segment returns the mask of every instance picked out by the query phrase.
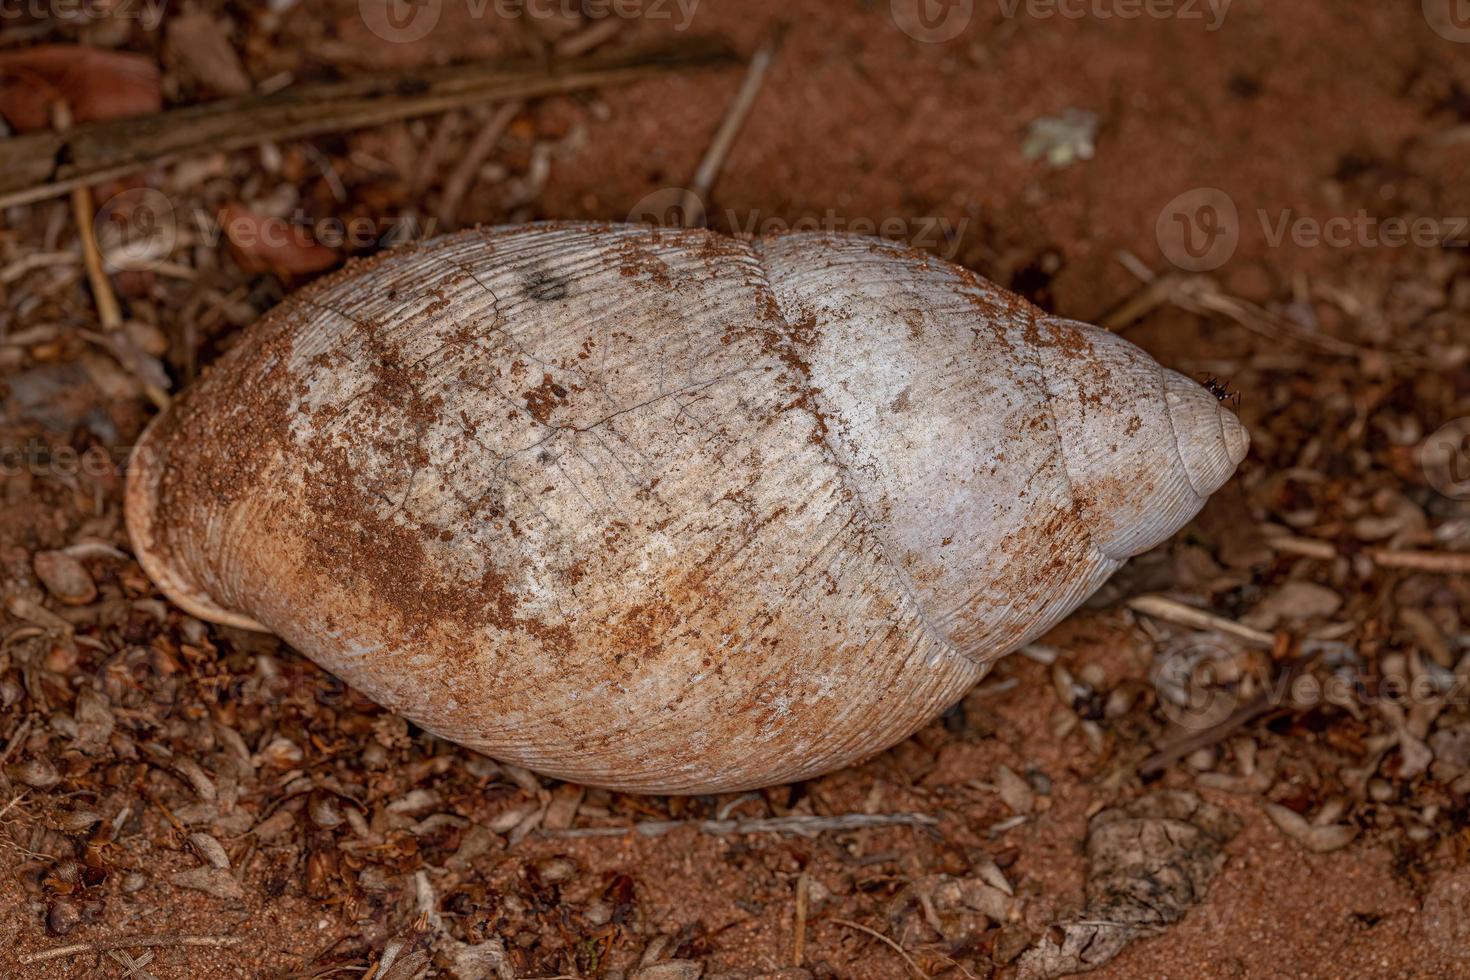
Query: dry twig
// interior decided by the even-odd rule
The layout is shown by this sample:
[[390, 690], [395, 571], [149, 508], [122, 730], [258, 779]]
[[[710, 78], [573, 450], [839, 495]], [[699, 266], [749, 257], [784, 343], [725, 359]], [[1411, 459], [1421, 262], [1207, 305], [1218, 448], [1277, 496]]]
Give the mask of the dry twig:
[[929, 976], [903, 947], [895, 941], [871, 928], [849, 920], [834, 918], [829, 920], [835, 924], [859, 931], [879, 940], [897, 952], [914, 972], [924, 980], [928, 980]]
[[137, 948], [154, 948], [183, 946], [200, 947], [224, 947], [236, 945], [244, 941], [241, 937], [229, 936], [201, 936], [157, 934], [122, 939], [102, 940], [54, 948], [22, 956], [19, 961], [22, 966], [59, 959], [86, 953], [102, 953], [114, 950]]
[[1367, 553], [1375, 563], [1382, 567], [1453, 575], [1470, 574], [1470, 553], [1443, 552], [1402, 551], [1390, 549], [1373, 549]]
[[324, 133], [353, 130], [468, 105], [532, 97], [633, 82], [678, 69], [732, 64], [735, 56], [722, 44], [698, 40], [676, 47], [547, 64], [531, 62], [450, 66], [289, 88], [264, 95], [217, 100], [150, 115], [79, 125], [67, 132], [35, 132], [0, 141], [0, 207], [41, 200], [83, 185], [137, 171], [160, 161]]
[[501, 105], [474, 137], [458, 163], [445, 181], [441, 200], [436, 213], [447, 231], [456, 226], [456, 216], [462, 199], [473, 183], [482, 164], [492, 151], [507, 127], [524, 105], [517, 100]]
[[1200, 630], [1212, 630], [1234, 637], [1252, 645], [1271, 650], [1276, 646], [1274, 635], [1198, 609], [1160, 595], [1144, 595], [1128, 600], [1127, 604], [1129, 608], [1161, 620]]
[[[1470, 574], [1470, 553], [1402, 550], [1385, 548], [1375, 548], [1364, 552], [1372, 562], [1381, 567], [1450, 575]], [[1266, 537], [1266, 543], [1275, 550], [1320, 560], [1333, 560], [1347, 555], [1329, 542], [1316, 539], [1290, 536]]]
[[759, 92], [766, 73], [774, 57], [776, 44], [769, 41], [757, 51], [750, 61], [745, 78], [699, 165], [681, 204], [681, 211], [686, 227], [703, 222], [704, 205], [738, 133]]
[[611, 827], [576, 828], [561, 830], [539, 830], [539, 836], [547, 838], [577, 838], [621, 836], [631, 832], [647, 837], [655, 837], [685, 826], [691, 826], [703, 833], [714, 835], [772, 833], [811, 837], [823, 832], [855, 830], [886, 826], [932, 827], [938, 824], [937, 818], [921, 813], [896, 813], [892, 814], [850, 814], [835, 816], [796, 816], [734, 820], [689, 820], [643, 821], [629, 826]]
[[793, 933], [793, 943], [792, 962], [794, 966], [801, 967], [804, 957], [810, 885], [810, 878], [807, 872], [802, 872], [797, 879]]

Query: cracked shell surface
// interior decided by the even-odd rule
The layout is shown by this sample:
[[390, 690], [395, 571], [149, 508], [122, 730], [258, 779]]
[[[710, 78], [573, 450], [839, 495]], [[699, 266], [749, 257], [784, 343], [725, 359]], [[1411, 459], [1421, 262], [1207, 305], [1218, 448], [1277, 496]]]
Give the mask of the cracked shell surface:
[[559, 778], [626, 790], [687, 793], [735, 790], [801, 779], [856, 761], [901, 740], [960, 698], [994, 660], [1042, 633], [1092, 593], [1125, 560], [1174, 534], [1233, 471], [1249, 443], [1242, 427], [1209, 393], [1108, 332], [1051, 317], [955, 265], [874, 238], [808, 233], [746, 243], [712, 233], [629, 226], [550, 224], [463, 232], [352, 267], [288, 298], [147, 429], [130, 466], [126, 517], [141, 564], [170, 599], [200, 618], [273, 632], [381, 703], [440, 736]]

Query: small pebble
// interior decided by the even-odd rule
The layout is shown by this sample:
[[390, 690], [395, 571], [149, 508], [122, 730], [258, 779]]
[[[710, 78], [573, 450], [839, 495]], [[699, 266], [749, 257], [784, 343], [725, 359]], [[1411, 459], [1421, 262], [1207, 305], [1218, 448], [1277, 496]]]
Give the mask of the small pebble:
[[86, 605], [97, 598], [97, 589], [91, 576], [82, 563], [60, 551], [47, 551], [36, 554], [33, 560], [33, 568], [36, 576], [52, 596], [66, 605]]
[[364, 748], [361, 754], [361, 761], [366, 768], [372, 770], [382, 770], [387, 767], [389, 760], [387, 750], [376, 742], [369, 742]]
[[1218, 751], [1213, 747], [1204, 747], [1191, 753], [1186, 757], [1185, 761], [1188, 766], [1198, 772], [1206, 772], [1214, 769], [1218, 762]]
[[335, 795], [329, 791], [318, 788], [311, 793], [307, 806], [308, 816], [315, 825], [323, 829], [333, 829], [341, 825], [344, 821], [341, 808]]
[[257, 762], [277, 769], [291, 769], [300, 764], [304, 757], [303, 749], [288, 738], [277, 736], [257, 754]]
[[189, 835], [188, 842], [197, 854], [212, 867], [223, 870], [228, 870], [230, 866], [229, 858], [224, 848], [217, 839], [207, 833], [196, 832]]
[[44, 758], [32, 757], [12, 766], [9, 771], [12, 778], [25, 785], [35, 789], [49, 789], [61, 781], [61, 777], [53, 764]]
[[537, 872], [543, 881], [550, 883], [559, 883], [567, 881], [574, 877], [576, 873], [576, 866], [571, 860], [561, 857], [553, 857], [538, 862], [536, 866]]
[[47, 909], [46, 916], [46, 930], [49, 935], [56, 936], [65, 936], [74, 930], [81, 922], [81, 914], [76, 904], [66, 897], [57, 897], [52, 900]]
[[995, 781], [996, 788], [1002, 800], [1014, 814], [1027, 814], [1033, 810], [1035, 803], [1033, 789], [1028, 783], [1007, 766], [1002, 765], [998, 768]]
[[85, 809], [75, 809], [62, 814], [58, 819], [57, 825], [63, 831], [69, 833], [78, 833], [86, 830], [101, 820], [101, 815], [96, 811]]

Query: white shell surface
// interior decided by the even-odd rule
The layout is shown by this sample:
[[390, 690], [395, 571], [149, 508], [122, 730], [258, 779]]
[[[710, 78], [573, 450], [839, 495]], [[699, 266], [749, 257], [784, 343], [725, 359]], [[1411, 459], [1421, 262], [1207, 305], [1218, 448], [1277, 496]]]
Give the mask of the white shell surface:
[[200, 616], [270, 629], [358, 688], [437, 734], [551, 775], [623, 789], [677, 792], [732, 790], [799, 779], [849, 763], [901, 739], [958, 699], [994, 659], [1043, 631], [1086, 597], [1128, 556], [1162, 541], [1192, 516], [1245, 452], [1244, 433], [1202, 388], [1162, 370], [1135, 347], [1093, 328], [1055, 320], [956, 266], [873, 239], [801, 234], [751, 244], [711, 234], [624, 226], [542, 225], [454, 235], [347, 271], [285, 301], [148, 431], [129, 482], [128, 519], [142, 563], [165, 591]]

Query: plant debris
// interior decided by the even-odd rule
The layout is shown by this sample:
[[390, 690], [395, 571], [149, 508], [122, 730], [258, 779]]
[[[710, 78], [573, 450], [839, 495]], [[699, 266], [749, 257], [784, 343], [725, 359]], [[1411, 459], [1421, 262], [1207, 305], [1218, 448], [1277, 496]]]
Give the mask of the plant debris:
[[[1089, 966], [1100, 979], [1462, 975], [1470, 857], [1470, 519], [1462, 447], [1470, 411], [1470, 257], [1462, 246], [1301, 245], [1301, 222], [1470, 214], [1462, 157], [1470, 60], [1427, 30], [1416, 3], [1340, 17], [1334, 0], [1240, 6], [1217, 35], [1175, 22], [1062, 22], [1034, 32], [981, 21], [942, 45], [914, 42], [874, 3], [843, 16], [805, 2], [699, 7], [694, 25], [752, 56], [783, 20], [780, 52], [742, 99], [740, 66], [567, 91], [513, 91], [514, 106], [477, 97], [427, 109], [417, 88], [395, 94], [399, 117], [344, 128], [338, 112], [308, 136], [238, 132], [163, 160], [145, 153], [125, 176], [90, 170], [95, 257], [53, 173], [68, 157], [42, 152], [26, 185], [53, 195], [0, 213], [0, 961], [19, 980], [133, 977], [698, 977], [702, 980], [1052, 976]], [[1177, 538], [1123, 566], [1091, 602], [992, 674], [942, 719], [864, 764], [795, 785], [714, 797], [642, 797], [562, 784], [436, 739], [320, 670], [275, 638], [201, 623], [164, 601], [133, 558], [120, 513], [124, 458], [155, 410], [148, 391], [182, 391], [288, 292], [342, 263], [412, 243], [435, 227], [566, 219], [624, 220], [645, 199], [672, 203], [712, 148], [704, 221], [727, 233], [898, 220], [898, 234], [1071, 318], [1103, 320], [1173, 369], [1229, 386], [1254, 442], [1237, 478]], [[420, 41], [386, 42], [365, 25], [357, 3], [168, 4], [162, 26], [121, 15], [136, 4], [84, 4], [89, 17], [7, 17], [0, 55], [0, 110], [13, 143], [76, 148], [52, 128], [62, 99], [76, 122], [161, 110], [222, 118], [217, 97], [249, 84], [247, 99], [504, 62], [542, 66], [590, 49], [611, 60], [682, 41], [667, 21], [584, 15], [475, 22], [463, 4], [428, 4], [443, 21]], [[1211, 273], [1170, 270], [1154, 222], [1172, 198], [1204, 185], [1227, 191], [1241, 214], [1235, 255]], [[301, 232], [302, 252], [256, 254], [219, 220], [232, 207]], [[1042, 126], [1023, 148], [1032, 120], [1072, 104], [1097, 113]], [[1372, 48], [1374, 71], [1339, 72], [1340, 51]], [[732, 102], [744, 112], [737, 140], [715, 140]], [[1288, 225], [1277, 245], [1254, 224], [1259, 211]]]

